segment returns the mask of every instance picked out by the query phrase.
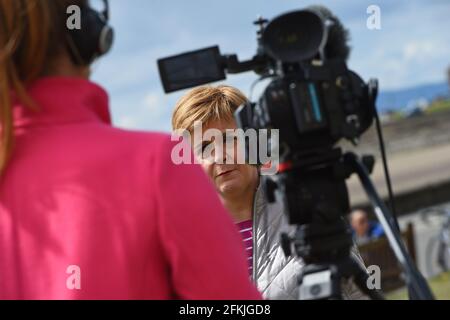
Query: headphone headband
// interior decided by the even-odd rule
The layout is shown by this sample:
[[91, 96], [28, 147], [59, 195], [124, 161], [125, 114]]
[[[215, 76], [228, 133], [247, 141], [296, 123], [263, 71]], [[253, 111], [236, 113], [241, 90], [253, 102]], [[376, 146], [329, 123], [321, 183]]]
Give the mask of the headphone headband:
[[112, 46], [114, 38], [114, 34], [113, 30], [109, 25], [109, 4], [108, 0], [103, 0], [104, 6], [104, 10], [100, 11], [96, 11], [90, 5], [81, 8], [81, 30], [69, 30], [68, 46], [73, 62], [78, 65], [90, 65], [94, 60], [108, 52]]
[[109, 1], [107, 0], [103, 0], [104, 4], [104, 8], [105, 7], [103, 11], [102, 12], [103, 17], [104, 17], [106, 22], [109, 22], [110, 10], [109, 5]]

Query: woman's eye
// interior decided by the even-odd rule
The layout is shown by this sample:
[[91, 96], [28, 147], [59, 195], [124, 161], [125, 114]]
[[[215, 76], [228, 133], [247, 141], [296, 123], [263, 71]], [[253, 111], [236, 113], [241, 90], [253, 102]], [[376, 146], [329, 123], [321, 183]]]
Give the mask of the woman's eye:
[[204, 152], [207, 147], [212, 143], [210, 142], [202, 144], [201, 149], [202, 152]]

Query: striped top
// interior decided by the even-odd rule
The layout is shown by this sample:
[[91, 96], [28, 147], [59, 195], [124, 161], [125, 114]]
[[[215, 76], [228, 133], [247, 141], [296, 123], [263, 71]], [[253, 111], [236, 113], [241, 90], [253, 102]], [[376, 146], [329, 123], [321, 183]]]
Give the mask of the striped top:
[[248, 220], [237, 224], [238, 228], [243, 239], [245, 249], [247, 254], [248, 266], [250, 276], [252, 275], [253, 267], [253, 232], [252, 227], [253, 229], [253, 224], [252, 220]]

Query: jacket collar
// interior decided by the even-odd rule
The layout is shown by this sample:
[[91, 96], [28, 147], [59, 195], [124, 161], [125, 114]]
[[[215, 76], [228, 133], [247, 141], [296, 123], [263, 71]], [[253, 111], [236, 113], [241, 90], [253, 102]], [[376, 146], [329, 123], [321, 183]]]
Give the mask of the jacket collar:
[[267, 204], [266, 200], [265, 199], [265, 195], [264, 190], [262, 185], [263, 181], [260, 177], [260, 183], [255, 194], [254, 199], [253, 210], [254, 220], [259, 219], [262, 215], [264, 211]]
[[56, 77], [48, 77], [46, 78], [40, 78], [27, 87], [27, 92], [31, 98], [36, 104], [37, 110], [26, 107], [13, 96], [13, 111], [14, 127], [17, 129], [25, 129], [38, 126], [46, 126], [82, 122], [99, 122], [111, 125], [111, 118], [108, 103], [108, 96], [105, 90], [92, 82], [82, 78]]

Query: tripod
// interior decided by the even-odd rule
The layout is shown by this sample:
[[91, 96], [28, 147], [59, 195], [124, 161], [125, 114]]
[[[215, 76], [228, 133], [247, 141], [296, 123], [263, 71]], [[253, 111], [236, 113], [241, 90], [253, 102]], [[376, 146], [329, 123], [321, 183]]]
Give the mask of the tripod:
[[351, 255], [351, 249], [353, 245], [352, 236], [344, 217], [350, 210], [350, 204], [347, 187], [345, 182], [353, 173], [357, 173], [365, 190], [386, 233], [391, 246], [406, 275], [406, 281], [410, 289], [418, 299], [433, 299], [433, 295], [423, 277], [415, 267], [402, 242], [393, 218], [379, 197], [370, 179], [368, 171], [372, 171], [374, 163], [373, 157], [364, 157], [362, 162], [353, 152], [342, 155], [341, 149], [337, 148], [329, 151], [306, 155], [298, 155], [293, 162], [283, 166], [285, 170], [277, 175], [266, 179], [265, 188], [269, 202], [275, 201], [276, 195], [280, 196], [291, 224], [298, 226], [293, 238], [282, 234], [281, 244], [288, 257], [293, 253], [304, 260], [305, 266], [299, 276], [299, 297], [303, 300], [342, 299], [342, 280], [352, 279], [361, 291], [374, 300], [384, 299], [379, 291], [367, 287], [369, 277], [364, 268]]

